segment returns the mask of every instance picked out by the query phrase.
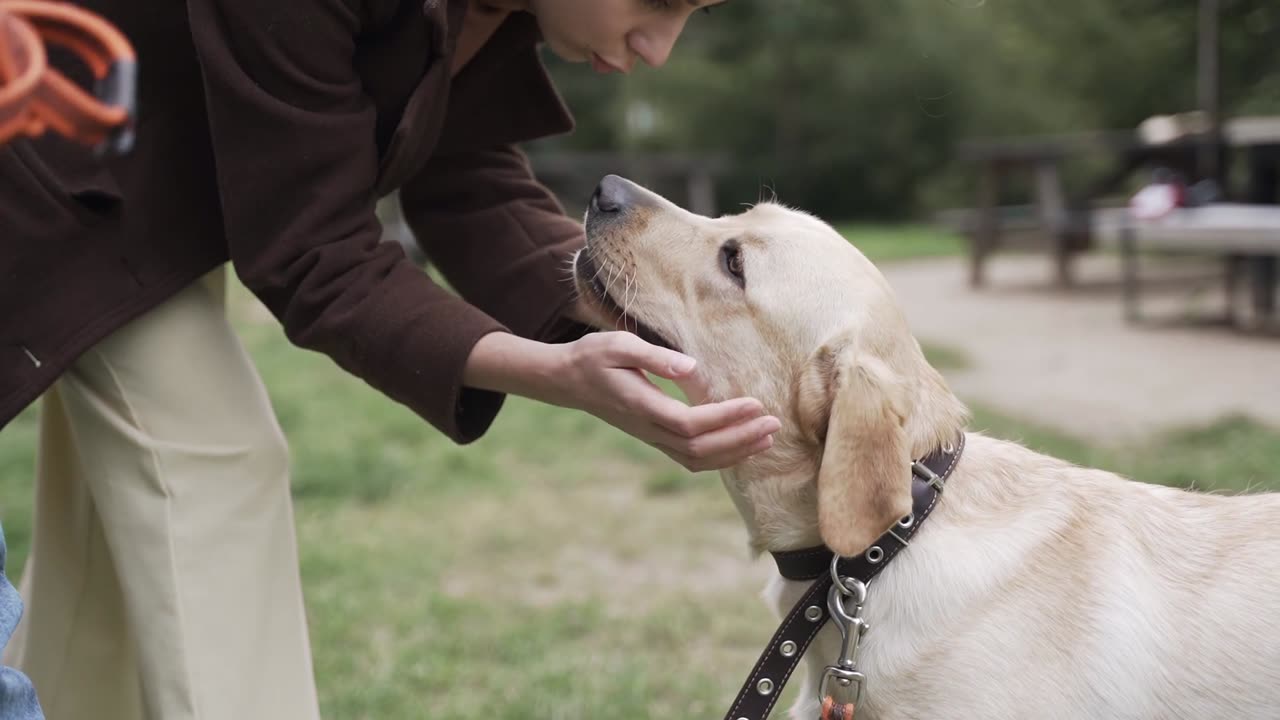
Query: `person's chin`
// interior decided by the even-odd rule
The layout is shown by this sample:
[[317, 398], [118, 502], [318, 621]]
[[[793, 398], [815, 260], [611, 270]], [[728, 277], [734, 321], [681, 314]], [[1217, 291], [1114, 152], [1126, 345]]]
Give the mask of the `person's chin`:
[[544, 31], [543, 36], [545, 45], [561, 60], [571, 63], [585, 63], [590, 61], [591, 54], [572, 43], [568, 43], [553, 35]]

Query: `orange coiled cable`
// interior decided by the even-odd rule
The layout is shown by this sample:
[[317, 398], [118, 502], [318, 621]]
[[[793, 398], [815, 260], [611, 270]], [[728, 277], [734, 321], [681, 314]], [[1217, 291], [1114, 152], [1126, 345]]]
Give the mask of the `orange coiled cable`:
[[[36, 136], [50, 131], [100, 150], [121, 153], [130, 150], [133, 138], [137, 65], [134, 49], [121, 32], [98, 15], [66, 3], [49, 0], [0, 0], [0, 144], [20, 135]], [[93, 92], [85, 91], [47, 63], [46, 43], [68, 49], [83, 61], [95, 78]]]

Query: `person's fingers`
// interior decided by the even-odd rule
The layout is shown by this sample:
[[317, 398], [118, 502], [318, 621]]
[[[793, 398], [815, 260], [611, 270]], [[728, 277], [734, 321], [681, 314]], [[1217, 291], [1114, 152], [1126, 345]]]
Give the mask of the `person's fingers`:
[[614, 370], [612, 389], [629, 413], [653, 423], [671, 434], [685, 438], [691, 438], [733, 424], [764, 415], [764, 407], [758, 400], [748, 397], [736, 398], [724, 401], [691, 406], [667, 394], [636, 368]]
[[693, 358], [649, 343], [629, 332], [606, 333], [591, 349], [593, 362], [614, 368], [613, 379], [600, 387], [616, 399], [612, 409], [632, 418], [617, 417], [619, 427], [631, 427], [630, 433], [658, 447], [683, 466], [694, 471], [729, 467], [772, 445], [772, 435], [780, 429], [781, 423], [776, 417], [764, 416], [764, 406], [755, 398], [743, 397], [719, 402], [690, 405], [668, 395], [646, 377], [645, 372], [676, 380], [691, 398], [700, 396], [701, 380], [677, 368], [693, 368]]
[[699, 367], [692, 372], [672, 379], [676, 385], [691, 404], [699, 405], [705, 403], [709, 394], [709, 390], [703, 373]]
[[745, 461], [753, 455], [768, 449], [773, 445], [773, 435], [767, 435], [744, 447], [740, 447], [728, 452], [710, 457], [694, 457], [666, 447], [658, 446], [668, 456], [691, 472], [699, 472], [719, 470], [731, 467]]
[[781, 425], [778, 419], [771, 416], [765, 416], [725, 427], [692, 437], [660, 438], [659, 442], [683, 456], [695, 461], [707, 461], [737, 456], [760, 441], [770, 437], [779, 430]]
[[719, 429], [764, 415], [763, 405], [755, 398], [738, 398], [720, 402], [690, 406], [662, 393], [661, 397], [652, 397], [647, 412], [655, 424], [681, 438], [694, 438]]
[[694, 358], [679, 352], [649, 343], [633, 333], [622, 331], [604, 333], [602, 337], [603, 349], [607, 362], [614, 367], [637, 368], [661, 377], [673, 380], [687, 376], [692, 372], [696, 365]]
[[617, 368], [630, 368], [651, 373], [657, 376], [672, 380], [690, 402], [694, 404], [703, 404], [708, 394], [708, 388], [703, 374], [697, 371], [697, 361], [688, 355], [652, 344], [630, 332], [621, 331], [601, 333], [596, 351], [602, 353], [604, 362], [609, 366]]

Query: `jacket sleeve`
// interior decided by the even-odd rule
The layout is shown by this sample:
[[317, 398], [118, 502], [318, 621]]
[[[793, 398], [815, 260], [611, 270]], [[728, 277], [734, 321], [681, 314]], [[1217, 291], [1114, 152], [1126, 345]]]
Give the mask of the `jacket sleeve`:
[[513, 145], [435, 156], [422, 171], [399, 191], [404, 218], [427, 256], [463, 298], [520, 336], [548, 342], [565, 342], [579, 337], [590, 329], [567, 317], [576, 297], [570, 269], [571, 255], [585, 243], [583, 224], [567, 216], [556, 198], [534, 177], [525, 155]]
[[341, 0], [187, 0], [193, 39], [202, 69], [230, 255], [240, 278], [281, 321], [292, 343], [321, 352], [392, 399], [406, 405], [457, 442], [470, 442], [485, 432], [502, 403], [502, 395], [462, 388], [462, 369], [473, 346], [485, 333], [508, 330], [499, 321], [435, 284], [393, 243], [380, 243], [381, 229], [375, 214], [377, 165], [374, 107], [363, 91], [352, 61], [360, 15]]

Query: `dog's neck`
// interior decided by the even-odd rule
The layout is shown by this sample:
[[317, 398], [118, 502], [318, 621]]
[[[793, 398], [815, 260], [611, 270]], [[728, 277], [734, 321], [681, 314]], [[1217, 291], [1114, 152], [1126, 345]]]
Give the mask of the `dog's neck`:
[[722, 480], [744, 523], [752, 556], [769, 551], [792, 550], [822, 544], [818, 529], [818, 510], [816, 498], [817, 464], [806, 459], [792, 462], [779, 459], [791, 454], [786, 439], [779, 439], [771, 450], [735, 467], [721, 471]]
[[[771, 551], [795, 550], [823, 544], [818, 528], [817, 481], [823, 448], [792, 427], [784, 427], [775, 437], [775, 446], [743, 463], [721, 472], [722, 480], [746, 527], [751, 551], [755, 555]], [[929, 423], [907, 421], [906, 428], [912, 458], [921, 458], [955, 439], [964, 429], [968, 419], [967, 410], [957, 401], [940, 412], [926, 415], [944, 421]]]

